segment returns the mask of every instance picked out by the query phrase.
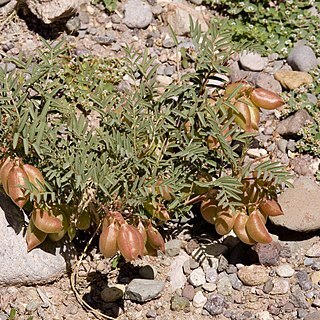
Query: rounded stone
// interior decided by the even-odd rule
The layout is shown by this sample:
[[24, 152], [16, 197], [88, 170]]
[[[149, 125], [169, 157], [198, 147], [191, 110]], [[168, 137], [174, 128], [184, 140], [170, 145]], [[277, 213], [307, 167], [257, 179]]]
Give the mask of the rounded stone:
[[260, 54], [253, 52], [248, 52], [244, 51], [239, 57], [239, 61], [243, 69], [251, 71], [260, 71], [264, 69], [266, 65], [266, 59], [262, 58]]
[[304, 45], [296, 45], [291, 51], [287, 59], [288, 64], [295, 70], [308, 72], [309, 71], [317, 67], [318, 63], [317, 57], [316, 57], [315, 53], [311, 47]]
[[139, 29], [145, 28], [150, 24], [153, 18], [152, 9], [152, 8], [148, 3], [138, 0], [129, 0], [124, 6], [125, 15], [123, 20], [124, 24], [128, 26], [130, 28], [141, 28]]
[[245, 266], [240, 269], [237, 274], [239, 278], [243, 283], [244, 284], [250, 286], [255, 286], [263, 284], [269, 279], [269, 276], [266, 268], [262, 266], [252, 265], [250, 266]]
[[286, 278], [287, 277], [292, 277], [294, 275], [295, 271], [291, 266], [292, 265], [286, 264], [282, 264], [284, 265], [281, 265], [276, 268], [276, 272], [278, 276]]

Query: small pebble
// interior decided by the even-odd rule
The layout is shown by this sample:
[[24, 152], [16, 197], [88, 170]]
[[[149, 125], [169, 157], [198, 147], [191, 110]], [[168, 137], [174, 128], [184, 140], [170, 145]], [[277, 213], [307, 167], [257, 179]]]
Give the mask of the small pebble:
[[194, 269], [190, 274], [188, 279], [190, 284], [191, 284], [195, 287], [198, 287], [202, 285], [206, 282], [206, 279], [205, 274], [202, 268], [196, 268], [198, 269]]
[[290, 277], [294, 275], [295, 271], [291, 266], [292, 265], [286, 264], [282, 264], [276, 268], [276, 272], [278, 276], [286, 278], [286, 277]]

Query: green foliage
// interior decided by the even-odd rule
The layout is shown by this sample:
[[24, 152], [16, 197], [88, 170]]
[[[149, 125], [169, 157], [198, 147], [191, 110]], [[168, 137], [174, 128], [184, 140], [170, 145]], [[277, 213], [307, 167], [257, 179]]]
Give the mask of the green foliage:
[[319, 47], [320, 37], [317, 31], [320, 27], [320, 19], [319, 15], [313, 15], [310, 10], [313, 5], [320, 10], [320, 2], [316, 1], [275, 1], [271, 2], [266, 0], [261, 1], [249, 0], [240, 1], [224, 0], [214, 1], [216, 0], [207, 0], [207, 3], [220, 13], [225, 16], [229, 17], [228, 24], [229, 29], [233, 36], [233, 40], [240, 42], [249, 40], [262, 45], [268, 53], [277, 53], [282, 57], [286, 57], [289, 49], [296, 41], [302, 39], [307, 40], [319, 55]]
[[[146, 52], [138, 53], [127, 47], [126, 60], [102, 60], [90, 57], [75, 57], [68, 55], [68, 49], [61, 43], [52, 48], [46, 42], [47, 50], [42, 51], [36, 59], [15, 59], [18, 69], [11, 73], [0, 72], [1, 89], [0, 106], [2, 122], [0, 136], [5, 155], [17, 156], [41, 169], [47, 184], [47, 192], [37, 196], [27, 187], [29, 193], [39, 201], [66, 204], [81, 208], [70, 214], [71, 224], [68, 231], [69, 235], [74, 236], [76, 218], [82, 208], [92, 205], [97, 223], [106, 210], [118, 210], [126, 218], [134, 222], [136, 216], [150, 217], [150, 213], [145, 208], [145, 203], [160, 203], [173, 215], [180, 216], [190, 210], [189, 199], [197, 195], [198, 186], [208, 190], [213, 188], [218, 190], [219, 205], [233, 209], [240, 204], [243, 191], [243, 178], [249, 176], [255, 166], [248, 164], [244, 165], [244, 158], [252, 139], [252, 134], [244, 133], [233, 122], [233, 117], [229, 117], [228, 109], [233, 107], [230, 101], [217, 92], [209, 96], [207, 82], [217, 72], [226, 73], [225, 62], [234, 50], [229, 33], [213, 24], [207, 34], [202, 35], [198, 24], [194, 24], [191, 31], [196, 51], [194, 57], [195, 72], [187, 74], [167, 88], [160, 88], [156, 78], [157, 63]], [[286, 177], [281, 170], [275, 170], [271, 161], [266, 161], [265, 166], [259, 169], [263, 180], [274, 179], [274, 190], [279, 190]], [[132, 87], [126, 91], [119, 91], [116, 87], [124, 72]], [[219, 147], [212, 149], [207, 146], [208, 135], [215, 138]], [[171, 190], [172, 197], [161, 197], [164, 190]], [[201, 181], [202, 176], [208, 177], [206, 182]]]
[[118, 0], [92, 0], [91, 2], [96, 5], [98, 3], [102, 3], [106, 10], [110, 13], [115, 11], [117, 7], [118, 2], [116, 1]]

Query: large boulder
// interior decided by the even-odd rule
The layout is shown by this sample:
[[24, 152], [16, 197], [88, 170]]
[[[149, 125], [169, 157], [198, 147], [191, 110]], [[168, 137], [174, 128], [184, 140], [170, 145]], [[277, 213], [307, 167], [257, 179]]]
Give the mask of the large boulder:
[[293, 184], [294, 188], [290, 188], [284, 191], [279, 197], [278, 201], [282, 208], [284, 215], [275, 217], [270, 217], [270, 220], [276, 225], [282, 226], [295, 231], [302, 232], [306, 232], [320, 229], [320, 186], [309, 177], [302, 176], [295, 180]]
[[34, 15], [45, 23], [49, 24], [58, 20], [64, 18], [68, 17], [74, 14], [81, 1], [77, 0], [26, 0], [26, 3], [29, 9]]
[[28, 253], [24, 233], [26, 223], [24, 213], [15, 206], [7, 197], [0, 193], [0, 258], [0, 286], [7, 285], [26, 285], [50, 282], [62, 276], [70, 267], [72, 258], [75, 252], [74, 248], [70, 244], [54, 243], [47, 239], [40, 247], [34, 249]]

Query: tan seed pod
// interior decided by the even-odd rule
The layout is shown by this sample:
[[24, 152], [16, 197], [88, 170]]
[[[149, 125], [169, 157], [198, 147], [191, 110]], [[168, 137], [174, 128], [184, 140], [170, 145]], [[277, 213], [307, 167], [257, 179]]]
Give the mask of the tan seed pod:
[[47, 235], [46, 233], [41, 231], [42, 230], [37, 229], [32, 220], [30, 220], [28, 226], [26, 234], [27, 249], [28, 253], [30, 251], [39, 245], [46, 239]]
[[[8, 173], [8, 172], [10, 169], [10, 167], [12, 167], [14, 163], [13, 162], [11, 158], [9, 157], [5, 157], [7, 158], [1, 159], [0, 168], [0, 182], [2, 185], [2, 175], [3, 169], [7, 166], [7, 172], [5, 175], [6, 177]], [[11, 164], [11, 165], [8, 166], [6, 165]]]
[[111, 224], [104, 228], [103, 228], [99, 238], [99, 248], [100, 252], [105, 256], [103, 257], [109, 258], [113, 256], [117, 253], [118, 249], [117, 244], [117, 240], [119, 233], [119, 227], [117, 222], [113, 221]]
[[215, 221], [215, 229], [217, 233], [221, 235], [225, 235], [229, 233], [232, 229], [234, 224], [235, 217], [232, 213], [231, 210], [226, 210], [218, 213], [218, 215]]
[[11, 169], [9, 171], [7, 178], [7, 191], [5, 190], [8, 195], [16, 205], [20, 208], [21, 208], [25, 205], [29, 198], [29, 196], [24, 195], [24, 192], [25, 180], [28, 180], [27, 175], [23, 169], [18, 165], [13, 165]]
[[272, 110], [277, 108], [283, 105], [284, 103], [280, 96], [277, 94], [271, 91], [261, 88], [255, 88], [250, 94], [250, 98], [251, 100], [257, 107], [265, 109]]
[[262, 211], [260, 212], [267, 216], [279, 216], [284, 214], [280, 206], [276, 200], [272, 199], [268, 199], [261, 202], [259, 206], [259, 210]]
[[40, 193], [42, 193], [46, 190], [44, 188], [45, 184], [45, 181], [43, 176], [40, 170], [32, 165], [28, 164], [24, 164], [22, 167], [23, 169], [26, 173], [29, 181], [37, 188]]
[[32, 220], [36, 227], [40, 230], [47, 233], [58, 233], [64, 228], [63, 223], [58, 217], [54, 215], [54, 211], [53, 209], [48, 207], [46, 208], [37, 208], [36, 206], [32, 212]]
[[255, 106], [251, 104], [248, 105], [249, 108], [251, 120], [251, 131], [257, 131], [259, 127], [260, 117], [260, 113], [259, 109]]
[[157, 250], [161, 250], [164, 254], [165, 250], [165, 245], [164, 240], [162, 236], [158, 230], [152, 226], [151, 222], [149, 222], [147, 228], [147, 243], [153, 248]]
[[137, 226], [137, 229], [141, 235], [143, 240], [144, 245], [146, 244], [147, 240], [147, 233], [144, 225], [140, 219], [139, 222]]
[[245, 131], [250, 131], [251, 129], [251, 116], [248, 104], [241, 101], [237, 101], [234, 105], [236, 108], [238, 112], [238, 113], [232, 110], [232, 113], [235, 117], [234, 121]]
[[241, 212], [239, 213], [238, 213], [235, 219], [233, 229], [238, 238], [243, 242], [250, 245], [257, 243], [254, 239], [250, 237], [246, 229], [246, 225], [248, 218], [247, 214], [242, 212]]
[[139, 257], [143, 256], [144, 246], [142, 235], [140, 233], [135, 227], [126, 223], [125, 223], [120, 226], [119, 233], [117, 239], [117, 245], [119, 250], [126, 261], [131, 261], [136, 259]]
[[208, 199], [202, 201], [200, 207], [200, 212], [205, 221], [206, 221], [211, 224], [215, 224], [216, 219], [217, 217], [217, 213], [220, 209], [217, 205], [217, 201], [214, 199]]
[[246, 230], [250, 237], [252, 238], [259, 243], [266, 244], [272, 242], [272, 238], [269, 233], [266, 227], [264, 222], [262, 221], [261, 217], [258, 212], [259, 211], [253, 211], [249, 216], [248, 220], [246, 224]]

